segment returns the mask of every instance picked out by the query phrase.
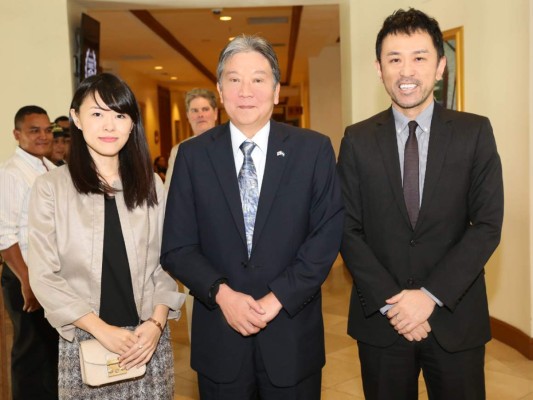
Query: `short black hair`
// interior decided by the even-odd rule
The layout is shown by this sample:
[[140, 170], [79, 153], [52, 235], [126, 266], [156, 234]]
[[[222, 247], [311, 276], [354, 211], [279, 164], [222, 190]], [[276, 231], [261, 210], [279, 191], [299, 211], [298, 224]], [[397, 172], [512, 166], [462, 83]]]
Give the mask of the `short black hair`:
[[64, 121], [68, 122], [69, 121], [69, 117], [62, 115], [64, 116], [60, 116], [55, 119], [54, 122], [56, 125], [58, 122], [62, 122]]
[[421, 11], [410, 7], [407, 11], [400, 9], [395, 12], [385, 19], [382, 27], [377, 36], [376, 43], [376, 58], [381, 63], [381, 53], [383, 41], [387, 35], [405, 34], [410, 35], [418, 31], [425, 32], [429, 34], [437, 51], [439, 61], [444, 55], [443, 36], [438, 23], [434, 18], [430, 17]]
[[14, 125], [15, 129], [20, 129], [20, 126], [23, 122], [26, 116], [32, 114], [41, 114], [48, 115], [46, 111], [42, 108], [38, 106], [34, 105], [29, 105], [23, 107], [19, 109], [15, 115], [14, 120]]
[[[104, 103], [103, 108], [108, 108], [118, 113], [126, 114], [132, 119], [133, 127], [126, 144], [119, 152], [119, 172], [122, 183], [122, 189], [126, 206], [130, 210], [145, 203], [149, 206], [154, 206], [157, 202], [154, 174], [152, 168], [150, 155], [138, 104], [132, 91], [126, 83], [114, 75], [108, 73], [104, 73], [87, 78], [83, 81], [75, 92], [70, 108], [79, 113], [81, 104], [90, 95], [96, 102], [96, 93]], [[114, 189], [105, 183], [98, 173], [96, 166], [89, 152], [87, 144], [80, 129], [71, 120], [70, 125], [71, 143], [68, 167], [75, 187], [79, 193], [86, 194], [90, 193], [103, 194], [115, 193]]]

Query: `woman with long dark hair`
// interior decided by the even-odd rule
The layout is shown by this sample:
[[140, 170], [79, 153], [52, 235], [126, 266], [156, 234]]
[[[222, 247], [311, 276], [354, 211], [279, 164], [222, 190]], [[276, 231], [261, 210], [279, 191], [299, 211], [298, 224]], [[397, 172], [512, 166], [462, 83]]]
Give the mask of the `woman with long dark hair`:
[[[178, 293], [176, 283], [158, 264], [164, 207], [164, 190], [161, 180], [153, 172], [138, 105], [130, 87], [112, 74], [102, 74], [85, 79], [77, 89], [71, 104], [71, 150], [69, 163], [46, 174], [36, 181], [30, 199], [29, 228], [29, 259], [30, 283], [50, 322], [60, 333], [59, 356], [59, 399], [130, 399], [135, 398], [172, 399], [174, 382], [173, 360], [167, 318], [177, 318], [185, 295]], [[82, 382], [78, 350], [80, 341], [95, 337], [107, 350], [119, 354], [120, 365], [128, 369], [146, 365], [144, 377], [97, 387], [88, 386]]]

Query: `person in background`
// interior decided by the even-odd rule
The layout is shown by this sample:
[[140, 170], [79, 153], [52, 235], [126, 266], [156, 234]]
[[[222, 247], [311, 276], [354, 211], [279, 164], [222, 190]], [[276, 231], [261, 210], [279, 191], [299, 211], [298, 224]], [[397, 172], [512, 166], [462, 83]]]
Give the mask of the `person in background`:
[[365, 398], [371, 400], [413, 400], [418, 398], [418, 376], [422, 370], [430, 400], [485, 400], [484, 364], [485, 344], [490, 338], [490, 326], [483, 268], [500, 241], [503, 215], [502, 168], [490, 122], [486, 117], [445, 109], [434, 101], [433, 91], [436, 81], [441, 80], [446, 64], [442, 34], [437, 21], [417, 9], [397, 10], [385, 20], [376, 40], [377, 73], [391, 99], [392, 107], [366, 120], [347, 127], [341, 144], [338, 166], [343, 188], [346, 217], [341, 253], [354, 281], [349, 314], [348, 333], [357, 340]]
[[197, 374], [201, 400], [243, 400], [260, 398], [264, 400], [319, 400], [321, 392], [321, 372], [325, 359], [321, 288], [339, 251], [344, 216], [340, 186], [336, 173], [334, 152], [329, 138], [319, 133], [279, 123], [271, 119], [274, 106], [279, 102], [280, 76], [278, 60], [271, 44], [261, 37], [240, 35], [222, 50], [217, 68], [218, 92], [230, 120], [180, 145], [168, 196], [163, 235], [161, 265], [189, 288], [195, 299], [192, 327], [191, 365]]
[[[200, 88], [196, 88], [187, 92], [185, 98], [185, 102], [187, 117], [193, 132], [193, 137], [196, 137], [208, 130], [215, 127], [218, 116], [217, 102], [215, 93], [207, 89]], [[178, 149], [180, 144], [178, 143], [172, 148], [169, 159], [165, 183], [165, 187], [168, 192]], [[193, 296], [187, 296], [185, 305], [187, 317], [189, 341], [191, 337], [191, 332], [193, 305]], [[184, 286], [184, 293], [189, 295], [189, 289]]]
[[[56, 167], [44, 156], [50, 153], [53, 139], [52, 126], [45, 110], [37, 106], [31, 105], [20, 108], [14, 118], [14, 136], [18, 143], [15, 153], [12, 157], [0, 165], [0, 252], [3, 259], [1, 282], [5, 305], [13, 326], [13, 345], [11, 353], [11, 389], [14, 400], [40, 399], [45, 400], [57, 399], [57, 367], [58, 335], [46, 320], [43, 311], [30, 286], [28, 272], [28, 217], [30, 192], [36, 178]], [[41, 204], [35, 204], [36, 210], [40, 209]]]
[[[177, 283], [158, 265], [165, 199], [163, 183], [154, 173], [137, 102], [130, 88], [116, 76], [105, 73], [85, 79], [75, 92], [71, 105], [72, 156], [68, 164], [37, 179], [31, 193], [29, 219], [29, 269], [31, 286], [44, 308], [49, 322], [60, 332], [59, 351], [59, 399], [173, 399], [174, 381], [173, 356], [167, 318], [177, 318], [185, 296], [177, 291]], [[120, 355], [120, 366], [130, 369], [147, 364], [147, 369], [142, 378], [96, 387], [85, 385], [81, 377], [78, 342], [95, 337], [105, 348]]]
[[[185, 102], [187, 117], [193, 133], [193, 138], [214, 127], [218, 117], [218, 112], [216, 96], [213, 92], [207, 89], [196, 88], [186, 92]], [[167, 179], [165, 182], [165, 187], [168, 190], [179, 145], [179, 143], [172, 148], [168, 162]]]
[[67, 149], [67, 136], [70, 137], [60, 126], [54, 124], [52, 129], [53, 135], [52, 150], [49, 157], [48, 157], [56, 166], [60, 166], [65, 164], [66, 153]]
[[69, 118], [66, 116], [59, 116], [54, 120], [54, 124], [62, 128], [64, 137], [65, 147], [65, 152], [64, 161], [68, 161], [69, 152], [70, 148], [70, 140], [71, 142], [70, 133], [70, 125]]
[[168, 170], [168, 166], [166, 158], [163, 156], [159, 156], [155, 158], [153, 166], [154, 166], [154, 172], [159, 175], [159, 176], [163, 182], [165, 182], [167, 170]]
[[68, 132], [70, 129], [70, 122], [68, 117], [63, 115], [58, 117], [54, 120], [54, 124], [58, 125], [59, 126], [66, 132]]

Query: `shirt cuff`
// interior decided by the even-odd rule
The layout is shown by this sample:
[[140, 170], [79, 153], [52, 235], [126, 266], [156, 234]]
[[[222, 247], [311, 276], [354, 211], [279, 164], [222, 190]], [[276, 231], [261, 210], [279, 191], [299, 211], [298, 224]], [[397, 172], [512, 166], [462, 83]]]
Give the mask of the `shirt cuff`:
[[6, 250], [15, 244], [19, 242], [16, 232], [12, 234], [5, 234], [0, 236], [0, 251]]
[[422, 286], [420, 290], [423, 292], [433, 300], [439, 307], [443, 307], [444, 304], [436, 297], [426, 289], [423, 287]]
[[394, 306], [390, 304], [388, 304], [386, 305], [381, 308], [380, 307], [380, 311], [382, 315], [386, 315], [389, 310]]

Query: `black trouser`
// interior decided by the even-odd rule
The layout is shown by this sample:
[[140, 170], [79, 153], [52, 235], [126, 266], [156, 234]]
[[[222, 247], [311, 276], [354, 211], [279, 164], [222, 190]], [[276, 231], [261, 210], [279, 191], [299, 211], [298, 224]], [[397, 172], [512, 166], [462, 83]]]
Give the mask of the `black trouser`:
[[420, 342], [410, 342], [401, 337], [395, 344], [385, 348], [381, 348], [358, 342], [359, 354], [365, 399], [370, 400], [418, 400], [418, 378], [421, 370], [424, 376], [429, 400], [485, 400], [484, 365], [485, 346], [454, 353], [450, 353], [444, 350], [431, 332], [428, 337]]
[[255, 338], [249, 338], [254, 341], [253, 349], [249, 352], [245, 358], [239, 375], [235, 381], [228, 383], [217, 383], [198, 373], [198, 381], [200, 396], [200, 400], [319, 400], [321, 396], [321, 370], [306, 378], [302, 381], [291, 387], [278, 387], [271, 383], [266, 371], [259, 346]]
[[6, 310], [10, 316], [14, 331], [11, 355], [11, 385], [13, 400], [42, 400], [57, 399], [58, 335], [45, 318], [42, 308], [30, 313], [23, 311], [24, 300], [22, 295], [20, 282], [8, 266], [4, 262], [2, 270], [1, 282]]

